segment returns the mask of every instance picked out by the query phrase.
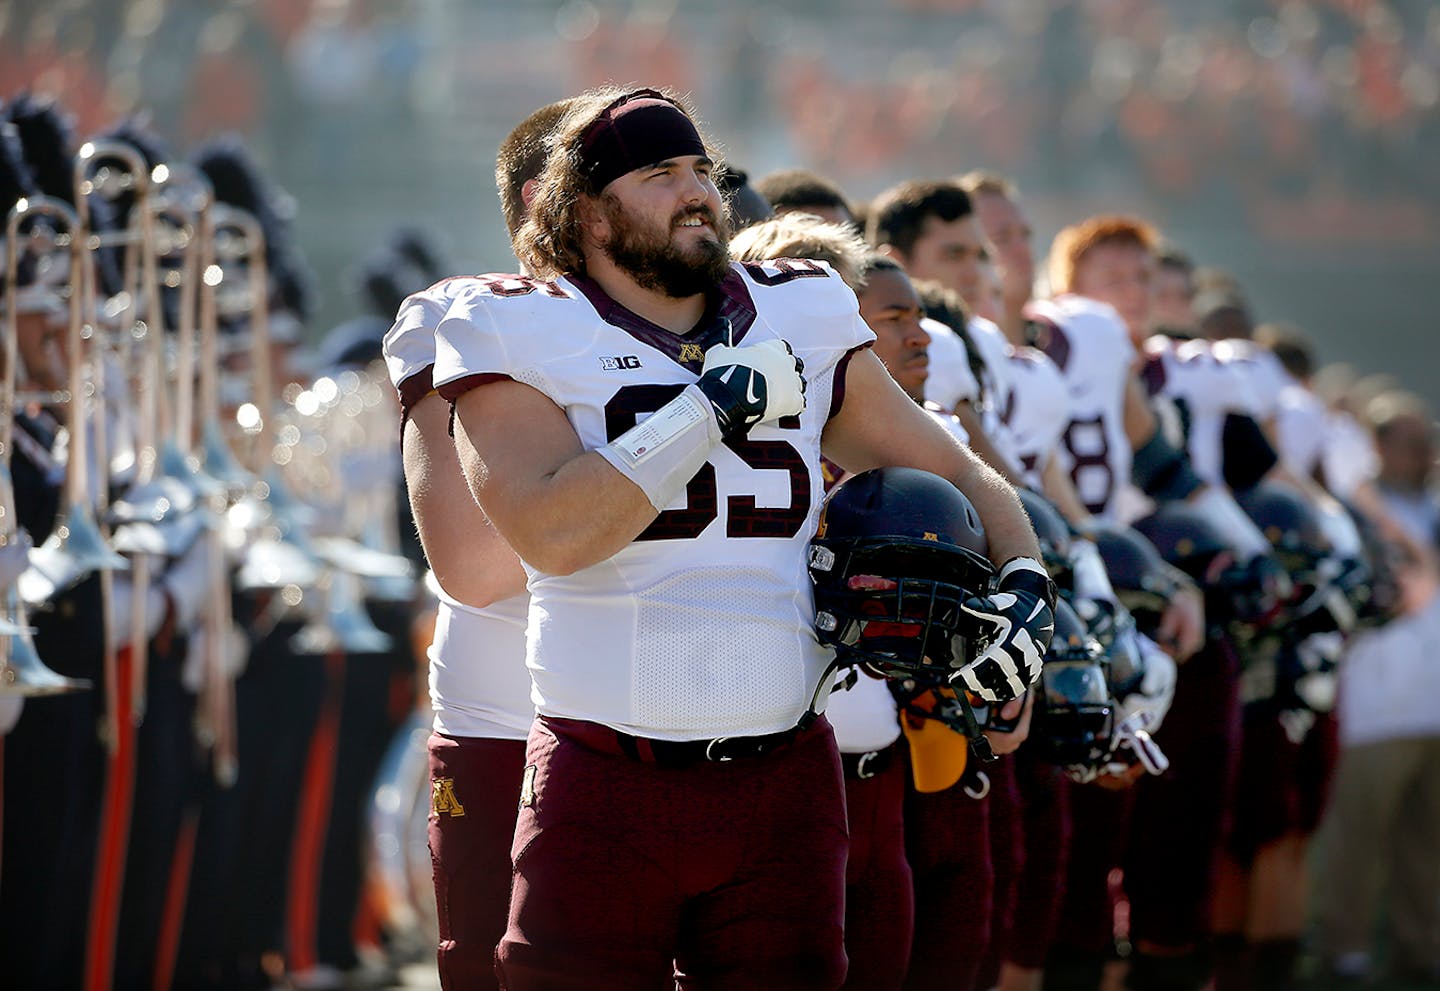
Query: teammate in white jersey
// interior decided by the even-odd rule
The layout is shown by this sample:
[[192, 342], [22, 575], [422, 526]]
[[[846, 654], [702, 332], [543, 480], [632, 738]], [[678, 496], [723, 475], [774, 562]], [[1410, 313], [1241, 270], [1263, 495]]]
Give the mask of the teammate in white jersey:
[[[429, 834], [439, 925], [438, 970], [444, 989], [496, 988], [493, 953], [507, 925], [511, 846], [527, 736], [534, 711], [524, 659], [528, 601], [521, 564], [472, 500], [448, 433], [449, 407], [434, 390], [435, 329], [466, 280], [450, 279], [406, 299], [384, 341], [385, 359], [402, 404], [402, 451], [413, 514], [434, 578], [439, 604], [429, 658], [429, 689], [435, 717], [428, 745], [432, 800]], [[524, 216], [524, 193], [544, 162], [544, 137], [565, 112], [564, 102], [544, 106], [521, 122], [501, 144], [497, 161], [497, 182], [507, 227], [517, 229]]]
[[[903, 811], [907, 764], [898, 758], [900, 730], [896, 701], [887, 682], [865, 675], [845, 679], [846, 688], [832, 694], [827, 711], [843, 761], [850, 841], [847, 871], [845, 931], [849, 971], [846, 989], [899, 989], [909, 966], [914, 932], [914, 899], [911, 868], [906, 856]], [[748, 229], [731, 240], [731, 252], [739, 261], [759, 261], [779, 257], [821, 260], [831, 265], [858, 294], [860, 316], [876, 335], [874, 352], [911, 399], [923, 405], [928, 380], [930, 339], [921, 317], [921, 300], [902, 267], [891, 258], [870, 251], [850, 230], [804, 215], [786, 215]], [[965, 443], [964, 429], [952, 415], [927, 403], [927, 412]], [[963, 752], [969, 741], [937, 724], [933, 728], [954, 738], [945, 742]], [[1022, 715], [1021, 703], [1010, 702], [1005, 711], [1012, 720]], [[826, 474], [827, 490], [844, 473], [837, 468]], [[1007, 740], [992, 737], [993, 748], [1002, 749]]]
[[[971, 301], [981, 292], [988, 249], [976, 221], [968, 195], [954, 181], [906, 181], [884, 191], [871, 204], [866, 237], [876, 249], [898, 260], [914, 280], [932, 280], [960, 294], [970, 311], [965, 326], [952, 328], [964, 348], [956, 348], [943, 333], [936, 332], [932, 358], [932, 386], [927, 387], [927, 397], [955, 413], [970, 435], [977, 454], [991, 466], [1016, 481], [1015, 463], [999, 412], [1008, 389], [1007, 360], [1002, 337], [992, 323], [975, 316]], [[978, 351], [982, 372], [977, 396], [939, 387], [944, 383], [965, 384], [969, 349]]]
[[805, 558], [820, 500], [820, 448], [849, 471], [905, 463], [954, 479], [980, 512], [1001, 575], [997, 594], [968, 603], [995, 642], [956, 673], [960, 683], [997, 702], [1018, 695], [1033, 679], [1048, 635], [1050, 587], [1015, 493], [916, 409], [873, 355], [852, 293], [821, 264], [730, 265], [712, 157], [688, 113], [658, 92], [602, 90], [578, 98], [556, 132], [529, 216], [514, 242], [534, 278], [477, 278], [438, 328], [436, 382], [455, 407], [457, 449], [478, 502], [525, 564], [532, 596], [527, 653], [539, 714], [531, 734], [515, 844], [510, 924], [496, 959], [508, 988], [637, 988], [669, 983], [675, 971], [702, 984], [832, 989], [841, 983], [845, 825], [838, 757], [827, 723], [813, 717], [829, 659], [817, 643]]

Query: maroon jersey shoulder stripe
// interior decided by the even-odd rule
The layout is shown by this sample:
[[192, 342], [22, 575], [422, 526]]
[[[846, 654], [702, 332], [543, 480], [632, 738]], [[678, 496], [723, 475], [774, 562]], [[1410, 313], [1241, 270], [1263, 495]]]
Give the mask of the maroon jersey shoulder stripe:
[[475, 388], [498, 381], [513, 381], [512, 376], [502, 373], [476, 373], [460, 377], [438, 387], [439, 394], [444, 398], [453, 403], [462, 395]]
[[873, 342], [867, 342], [846, 352], [837, 363], [833, 379], [832, 391], [830, 407], [827, 413], [827, 421], [837, 415], [841, 410], [845, 394], [848, 369], [849, 362], [856, 353], [872, 347]]
[[407, 416], [417, 403], [427, 395], [433, 388], [433, 376], [434, 362], [417, 371], [402, 381], [397, 388], [402, 412], [402, 416]]

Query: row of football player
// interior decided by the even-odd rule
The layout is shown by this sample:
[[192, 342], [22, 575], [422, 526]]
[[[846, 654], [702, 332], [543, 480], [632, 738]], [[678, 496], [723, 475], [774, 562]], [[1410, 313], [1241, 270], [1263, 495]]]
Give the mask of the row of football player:
[[[4, 453], [15, 486], [4, 524], [3, 590], [17, 626], [4, 643], [5, 841], [0, 933], [7, 978], [20, 986], [161, 986], [258, 975], [262, 954], [286, 945], [301, 968], [322, 958], [317, 944], [348, 948], [359, 894], [350, 871], [323, 876], [319, 864], [360, 862], [358, 821], [393, 715], [390, 679], [409, 689], [408, 615], [415, 579], [372, 524], [393, 518], [394, 481], [391, 400], [383, 384], [362, 374], [366, 356], [336, 352], [328, 373], [302, 388], [283, 369], [309, 306], [308, 284], [289, 237], [284, 198], [235, 139], [213, 142], [184, 163], [153, 133], [128, 124], [81, 144], [61, 107], [24, 95], [6, 105], [0, 140], [0, 204], [20, 222], [16, 276], [3, 293], [16, 327], [6, 371], [16, 389]], [[317, 925], [285, 933], [288, 905], [319, 905]], [[302, 816], [301, 791], [331, 808], [330, 819]], [[347, 682], [333, 659], [356, 659]], [[52, 801], [56, 780], [64, 781], [65, 801]], [[205, 893], [235, 891], [221, 906]], [[81, 277], [94, 268], [93, 295]]]
[[[1010, 476], [1047, 492], [1079, 531], [1102, 539], [1116, 569], [1130, 568], [1125, 594], [1142, 596], [1154, 638], [1183, 659], [1181, 696], [1193, 710], [1171, 758], [1192, 767], [1181, 788], [1136, 788], [1147, 816], [1184, 822], [1155, 832], [1148, 857], [1183, 860], [1183, 888], [1153, 881], [1140, 924], [1168, 930], [1137, 942], [1132, 984], [1155, 987], [1157, 968], [1203, 981], [1200, 947], [1210, 933], [1209, 902], [1228, 804], [1239, 717], [1232, 611], [1253, 629], [1307, 631], [1297, 615], [1321, 627], [1350, 623], [1334, 579], [1311, 561], [1292, 579], [1275, 565], [1271, 544], [1228, 493], [1254, 489], [1276, 460], [1258, 427], [1246, 421], [1249, 364], [1274, 372], [1243, 345], [1181, 347], [1148, 343], [1153, 245], [1148, 227], [1123, 221], [1085, 224], [1062, 236], [1054, 300], [1030, 301], [1029, 232], [1013, 190], [1000, 180], [905, 184], [875, 200], [866, 227], [875, 253], [856, 239], [843, 198], [815, 177], [791, 175], [759, 182], [780, 210], [831, 215], [837, 226], [812, 218], [759, 219], [731, 245], [736, 259], [754, 259], [762, 285], [826, 274], [812, 259], [824, 259], [854, 287], [879, 354], [897, 381]], [[1074, 835], [1105, 835], [1107, 848], [1123, 844], [1114, 809], [1086, 811], [1101, 820], [1074, 827], [1053, 750], [1032, 746], [1035, 788], [992, 787], [1010, 763], [994, 764], [959, 788], [969, 734], [936, 735], [928, 722], [968, 728], [961, 699], [932, 699], [929, 710], [906, 699], [911, 776], [952, 786], [911, 792], [905, 804], [913, 873], [894, 864], [895, 829], [881, 840], [861, 817], [851, 820], [853, 873], [863, 849], [890, 898], [865, 898], [863, 877], [851, 893], [848, 946], [853, 987], [900, 986], [908, 965], [910, 986], [975, 985], [988, 952], [990, 975], [1010, 987], [1037, 986], [1047, 958], [1065, 951], [1056, 936], [1057, 913], [1105, 901], [1114, 848], [1077, 861], [1069, 885], [1062, 857]], [[518, 571], [509, 552], [479, 552], [475, 526], [444, 497], [444, 484], [463, 484], [447, 432], [450, 410], [432, 388], [436, 327], [472, 282], [501, 298], [567, 294], [554, 284], [516, 275], [446, 283], [408, 300], [385, 342], [391, 373], [406, 408], [405, 453], [417, 523], [443, 594], [430, 674], [437, 733], [430, 742], [437, 804], [431, 824], [441, 911], [441, 972], [470, 983], [490, 982], [491, 949], [504, 929], [510, 858], [493, 837], [483, 857], [473, 848], [486, 825], [514, 815], [507, 784], [519, 784], [532, 712], [520, 664], [524, 596], [510, 597]], [[1164, 717], [1174, 669], [1162, 653], [1131, 633], [1092, 543], [1071, 541], [1057, 525], [1048, 542], [1059, 560], [1066, 541], [1080, 561], [1069, 569], [1095, 583], [1056, 648], [1074, 679], [1054, 680], [1053, 735], [1068, 775], [1123, 784], [1166, 760], [1143, 730]], [[888, 690], [851, 723], [843, 710], [868, 681], [832, 698], [829, 709], [848, 768], [851, 809], [877, 808], [859, 789], [902, 780], [901, 722]], [[1131, 477], [1142, 494], [1160, 506], [1156, 534], [1175, 532], [1171, 554], [1218, 588], [1217, 607], [1242, 592], [1249, 609], [1213, 608], [1203, 621], [1199, 592], [1134, 535], [1116, 536], [1103, 523]], [[1259, 490], [1248, 500], [1258, 515], [1278, 503], [1303, 514], [1312, 552], [1345, 562], [1345, 586], [1361, 594], [1359, 537], [1345, 512], [1301, 480], [1315, 504]], [[496, 170], [506, 219], [514, 235], [546, 155], [544, 136], [567, 109], [562, 103], [537, 112], [502, 144]], [[1195, 390], [1192, 425], [1193, 458], [1161, 432], [1143, 381]], [[1013, 337], [966, 311], [965, 288], [983, 308], [987, 241], [976, 218], [986, 218], [1007, 293], [996, 314]], [[1133, 332], [1166, 375], [1137, 376], [1137, 349], [1104, 288], [1138, 288], [1143, 303]], [[1096, 983], [1111, 929], [1107, 912], [1092, 912], [1072, 933], [1101, 931], [1077, 956]], [[902, 591], [871, 635], [915, 640]], [[1001, 723], [1032, 718], [1030, 705], [1005, 707], [981, 733], [995, 749], [1015, 749]], [[914, 760], [921, 734], [947, 742], [935, 778]], [[447, 914], [448, 891], [460, 884], [480, 897], [465, 914]], [[741, 186], [730, 202], [768, 214], [771, 205]], [[883, 798], [886, 826], [898, 824], [901, 789]], [[479, 763], [510, 770], [499, 784], [476, 780]], [[1122, 656], [1101, 680], [1091, 662], [1108, 650]], [[1044, 901], [1011, 911], [1017, 887]], [[488, 644], [484, 665], [458, 645]], [[948, 532], [955, 520], [939, 518], [924, 534]], [[911, 278], [938, 277], [941, 286], [917, 289]], [[1127, 857], [1142, 882], [1148, 865]], [[1200, 731], [1220, 726], [1220, 745]]]
[[[1209, 635], [1243, 644], [1244, 671], [1240, 693], [1249, 719], [1283, 719], [1302, 741], [1310, 737], [1317, 712], [1326, 720], [1333, 701], [1333, 663], [1338, 651], [1337, 635], [1353, 627], [1356, 607], [1376, 618], [1387, 616], [1386, 591], [1376, 602], [1361, 547], [1341, 521], [1338, 530], [1343, 546], [1337, 551], [1319, 513], [1295, 489], [1251, 482], [1242, 488], [1241, 504], [1277, 545], [1274, 553], [1257, 555], [1240, 567], [1232, 543], [1187, 502], [1171, 500], [1138, 522], [1142, 530], [1206, 589]], [[1060, 626], [1074, 619], [1063, 609], [1057, 612], [1057, 635], [1045, 673], [1049, 716], [1021, 751], [1044, 763], [1064, 766], [1075, 781], [1116, 784], [1135, 775], [1125, 765], [1160, 772], [1166, 761], [1145, 732], [1135, 735], [1135, 728], [1158, 728], [1174, 684], [1173, 667], [1148, 639], [1114, 633], [1130, 626], [1116, 599], [1136, 608], [1145, 632], [1176, 647], [1160, 628], [1167, 604], [1191, 582], [1166, 568], [1154, 546], [1139, 534], [1080, 518], [1079, 524], [1098, 547], [1117, 588], [1110, 592], [1103, 572], [1093, 568], [1095, 549], [1086, 541], [1079, 542], [1079, 562], [1068, 562], [1066, 553], [1053, 557], [1054, 574], [1079, 576], [1081, 612], [1091, 617], [1096, 638], [1112, 650], [1109, 699], [1095, 670], [1087, 681], [1073, 664], [1085, 651], [1067, 652], [1089, 641], [1070, 624], [1071, 637], [1059, 637]], [[925, 385], [925, 363], [914, 359], [927, 342], [919, 324], [920, 296], [904, 285], [904, 277], [873, 253], [867, 260], [858, 244], [846, 244], [842, 232], [802, 220], [764, 222], [736, 237], [737, 254], [743, 258], [755, 240], [763, 243], [763, 253], [815, 255], [832, 261], [839, 271], [856, 272], [861, 311], [878, 333], [876, 348], [896, 376], [919, 398]], [[1013, 392], [998, 403], [1009, 415], [989, 438], [999, 448], [1011, 443], [1005, 431], [1032, 438], [1044, 424], [1033, 408], [1053, 410], [1054, 397], [1065, 393], [1065, 385], [1056, 380], [1037, 392], [1018, 398]], [[1040, 980], [1038, 963], [1046, 954], [1035, 943], [1036, 930], [1031, 927], [1004, 975], [1010, 987]], [[1048, 551], [1067, 545], [1064, 526], [1055, 512], [1026, 499]], [[992, 856], [1003, 857], [1014, 831], [1004, 804], [1012, 799], [1010, 789], [993, 789], [985, 802], [998, 806], [1003, 827], [991, 836]], [[1299, 804], [1307, 818], [1304, 823], [1266, 821], [1257, 825], [1263, 841], [1279, 840], [1288, 827], [1313, 828], [1319, 795], [1302, 795]], [[1119, 234], [1106, 240], [1141, 250], [1138, 225], [1110, 221]], [[1093, 865], [1085, 876], [1102, 902], [1109, 869], [1095, 870]], [[1044, 364], [1044, 357], [1010, 349], [1011, 367]], [[962, 194], [934, 186], [917, 191], [933, 204], [947, 195], [952, 203]], [[1090, 720], [1106, 725], [1103, 745], [1080, 725], [1088, 708]], [[1019, 888], [1053, 900], [1054, 884], [1026, 884], [1022, 871]], [[1276, 794], [1291, 796], [1300, 782], [1265, 781]], [[872, 223], [885, 231], [887, 194], [881, 194]], [[1192, 960], [1170, 960], [1171, 968], [1192, 967], [1198, 980], [1204, 969]], [[1068, 440], [1077, 426], [1061, 416], [1056, 432]], [[1068, 450], [1071, 466], [1094, 469], [1097, 465]], [[843, 741], [843, 709], [832, 704], [832, 718]], [[1206, 360], [1208, 351], [1191, 344], [1186, 361]], [[910, 970], [929, 952], [918, 938]], [[1034, 799], [1049, 807], [1054, 801], [1051, 787]], [[1003, 920], [1008, 894], [1002, 891], [995, 918]], [[1139, 987], [1154, 979], [1142, 970], [1131, 980]], [[1033, 840], [1043, 841], [1039, 835], [1027, 835], [1026, 854], [1035, 851]], [[1080, 704], [1085, 685], [1093, 686], [1089, 704]], [[1232, 395], [1245, 395], [1244, 382], [1230, 385]], [[1043, 880], [1056, 868], [1047, 862], [1039, 867]], [[1098, 978], [1098, 973], [1079, 976], [1078, 986]], [[1087, 965], [1099, 968], [1098, 944]], [[1152, 963], [1142, 951], [1136, 962], [1142, 968]], [[1084, 470], [1074, 473], [1075, 482], [1086, 482]], [[1229, 415], [1244, 408], [1230, 400]], [[1244, 821], [1240, 829], [1256, 830], [1257, 824]], [[895, 327], [908, 324], [909, 340]], [[1314, 733], [1321, 738], [1329, 731], [1328, 723]], [[1254, 818], [1257, 812], [1236, 810], [1238, 815]], [[1082, 351], [1087, 338], [1072, 336]], [[1034, 466], [1034, 457], [1016, 460]], [[1096, 893], [1081, 903], [1094, 905]], [[1220, 383], [1212, 380], [1207, 386], [1212, 392]], [[990, 179], [997, 196], [1002, 186]], [[1017, 374], [1017, 383], [1033, 381]], [[1022, 906], [1029, 916], [1036, 906]], [[1151, 350], [1164, 353], [1156, 341]], [[1298, 927], [1298, 918], [1284, 922]]]
[[[1351, 595], [1377, 616], [1387, 615], [1395, 593], [1367, 583], [1359, 539], [1349, 516], [1310, 481], [1323, 473], [1325, 409], [1268, 353], [1243, 340], [1179, 342], [1200, 330], [1187, 269], [1173, 252], [1162, 269], [1154, 231], [1132, 218], [1097, 218], [1063, 231], [1051, 251], [1049, 281], [1058, 294], [1044, 303], [1029, 299], [1034, 274], [1024, 217], [1014, 189], [998, 177], [973, 175], [954, 183], [916, 184], [881, 194], [869, 208], [868, 239], [900, 257], [914, 274], [937, 276], [954, 288], [970, 287], [976, 310], [989, 310], [1006, 329], [1007, 341], [982, 319], [956, 319], [996, 372], [978, 402], [1001, 414], [979, 426], [1013, 476], [1041, 487], [1061, 506], [1073, 506], [1064, 484], [1042, 474], [1048, 461], [1066, 469], [1089, 511], [1115, 522], [1143, 516], [1145, 500], [1126, 501], [1120, 481], [1130, 475], [1161, 509], [1138, 521], [1158, 545], [1206, 586], [1208, 647], [1182, 671], [1179, 704], [1186, 718], [1172, 735], [1180, 773], [1140, 785], [1129, 812], [1078, 804], [1079, 830], [1133, 816], [1177, 834], [1157, 852], [1153, 837], [1133, 832], [1129, 853], [1122, 838], [1070, 866], [1071, 895], [1056, 901], [1051, 885], [1019, 883], [1044, 902], [1019, 906], [1029, 936], [1045, 929], [1040, 905], [1065, 906], [1058, 945], [1048, 954], [1026, 943], [1003, 972], [1012, 987], [1039, 980], [1039, 963], [1051, 957], [1050, 982], [1092, 987], [1109, 941], [1108, 912], [1075, 910], [1103, 908], [1110, 867], [1128, 865], [1133, 986], [1203, 981], [1210, 965], [1201, 954], [1212, 938], [1261, 970], [1257, 986], [1278, 986], [1293, 958], [1304, 905], [1259, 897], [1254, 904], [1273, 906], [1269, 917], [1245, 918], [1245, 884], [1228, 884], [1219, 907], [1211, 906], [1221, 877], [1246, 879], [1261, 895], [1294, 889], [1303, 869], [1304, 839], [1318, 820], [1333, 747], [1333, 662], [1339, 652], [1335, 634], [1353, 626]], [[1136, 393], [1174, 402], [1193, 469], [1216, 488], [1232, 486], [1280, 549], [1270, 555], [1196, 519], [1195, 496], [1173, 486], [1180, 466], [1156, 462], [1153, 439], [1130, 455]], [[1244, 335], [1248, 314], [1232, 283], [1226, 294], [1209, 298], [1206, 324]], [[813, 177], [791, 175], [800, 208], [843, 209], [844, 199]], [[1193, 723], [1235, 727], [1237, 693], [1244, 704], [1245, 745], [1234, 733], [1197, 741]], [[1279, 637], [1234, 636], [1233, 619], [1265, 617]], [[1227, 768], [1238, 753], [1247, 802], [1237, 802], [1227, 836], [1231, 784]], [[929, 396], [944, 405], [943, 374], [931, 334]], [[988, 296], [984, 262], [989, 249], [1000, 260], [1001, 295]], [[1238, 642], [1242, 675], [1206, 668], [1228, 667], [1211, 656]], [[1360, 477], [1336, 477], [1336, 488], [1374, 506]], [[1213, 787], [1207, 801], [1175, 792], [1173, 780]], [[1129, 594], [1136, 594], [1134, 557], [1127, 568], [1111, 559]], [[1152, 630], [1183, 661], [1190, 652], [1157, 626]], [[1268, 934], [1258, 951], [1243, 947], [1246, 932]], [[1071, 522], [1098, 537], [1105, 532], [1072, 511]], [[1156, 305], [1157, 290], [1178, 283], [1164, 310]], [[948, 273], [938, 260], [948, 256], [966, 261]], [[1174, 582], [1150, 580], [1152, 592], [1175, 588]], [[1286, 490], [1270, 487], [1266, 474], [1289, 482]], [[1279, 559], [1295, 571], [1293, 579], [1280, 576]], [[918, 213], [919, 238], [904, 227]], [[1053, 369], [1026, 345], [1040, 345]], [[1226, 963], [1225, 981], [1241, 980]]]

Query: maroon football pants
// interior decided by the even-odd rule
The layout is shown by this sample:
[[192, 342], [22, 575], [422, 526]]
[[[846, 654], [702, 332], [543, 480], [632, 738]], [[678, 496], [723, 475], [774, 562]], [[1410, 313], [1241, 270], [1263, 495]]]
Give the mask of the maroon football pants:
[[525, 760], [525, 741], [452, 737], [434, 733], [429, 737], [429, 771], [432, 795], [428, 832], [439, 925], [438, 970], [444, 991], [498, 988], [494, 952], [506, 928], [511, 881], [510, 855]]
[[1242, 745], [1237, 777], [1234, 821], [1228, 843], [1229, 852], [1240, 864], [1249, 866], [1260, 849], [1294, 832], [1310, 837], [1315, 832], [1328, 804], [1338, 755], [1338, 725], [1332, 713], [1285, 712], [1269, 699], [1244, 708]]
[[539, 717], [530, 735], [524, 788], [512, 852], [514, 876], [509, 925], [496, 956], [503, 986], [514, 991], [646, 991], [664, 988], [835, 991], [846, 972], [843, 933], [847, 827], [840, 759], [830, 727], [823, 719], [797, 738], [763, 757], [667, 766], [590, 748], [578, 740], [604, 730], [591, 724]]
[[1171, 762], [1165, 775], [1144, 778], [1135, 786], [1129, 848], [1124, 863], [1126, 893], [1130, 902], [1130, 933], [1132, 941], [1179, 948], [1202, 942], [1209, 934], [1211, 904], [1219, 853], [1230, 827], [1240, 735], [1240, 708], [1238, 694], [1239, 657], [1228, 640], [1214, 639], [1179, 669], [1174, 703], [1155, 739]]
[[1021, 842], [1006, 931], [996, 942], [996, 959], [1030, 969], [1042, 969], [1045, 963], [1063, 905], [1072, 834], [1070, 791], [1072, 784], [1061, 769], [1032, 757], [1033, 747], [1022, 747], [1013, 757], [1017, 787], [1017, 829]]
[[975, 986], [981, 961], [993, 935], [991, 923], [994, 889], [988, 798], [972, 796], [989, 793], [988, 771], [978, 769], [974, 759], [959, 783], [947, 790], [931, 793], [908, 792], [905, 810], [906, 843], [914, 878], [916, 920], [914, 942], [905, 988], [919, 991], [942, 988], [967, 991]]
[[850, 845], [846, 871], [845, 948], [850, 963], [844, 991], [898, 991], [902, 986], [911, 950], [914, 910], [911, 870], [905, 854], [903, 809], [907, 768], [900, 759], [891, 759], [886, 769], [866, 779], [847, 775], [845, 788], [850, 834]]

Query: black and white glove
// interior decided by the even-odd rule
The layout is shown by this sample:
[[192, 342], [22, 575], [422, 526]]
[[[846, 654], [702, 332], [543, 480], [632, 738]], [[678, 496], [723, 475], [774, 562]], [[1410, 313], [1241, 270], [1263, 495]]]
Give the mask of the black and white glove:
[[959, 669], [950, 679], [952, 684], [964, 688], [990, 703], [1002, 703], [1019, 696], [1039, 679], [1044, 656], [1054, 632], [1054, 614], [1055, 588], [1043, 566], [1031, 558], [1018, 557], [1008, 561], [1001, 570], [995, 594], [983, 597], [972, 597], [962, 603], [962, 609], [977, 620], [988, 635], [988, 645], [975, 659]]
[[789, 344], [783, 340], [771, 339], [755, 345], [730, 346], [721, 344], [714, 345], [706, 352], [701, 376], [697, 384], [711, 404], [722, 435], [727, 439], [743, 435], [754, 425], [801, 413], [805, 408], [805, 380], [803, 376], [803, 362], [795, 356]]

